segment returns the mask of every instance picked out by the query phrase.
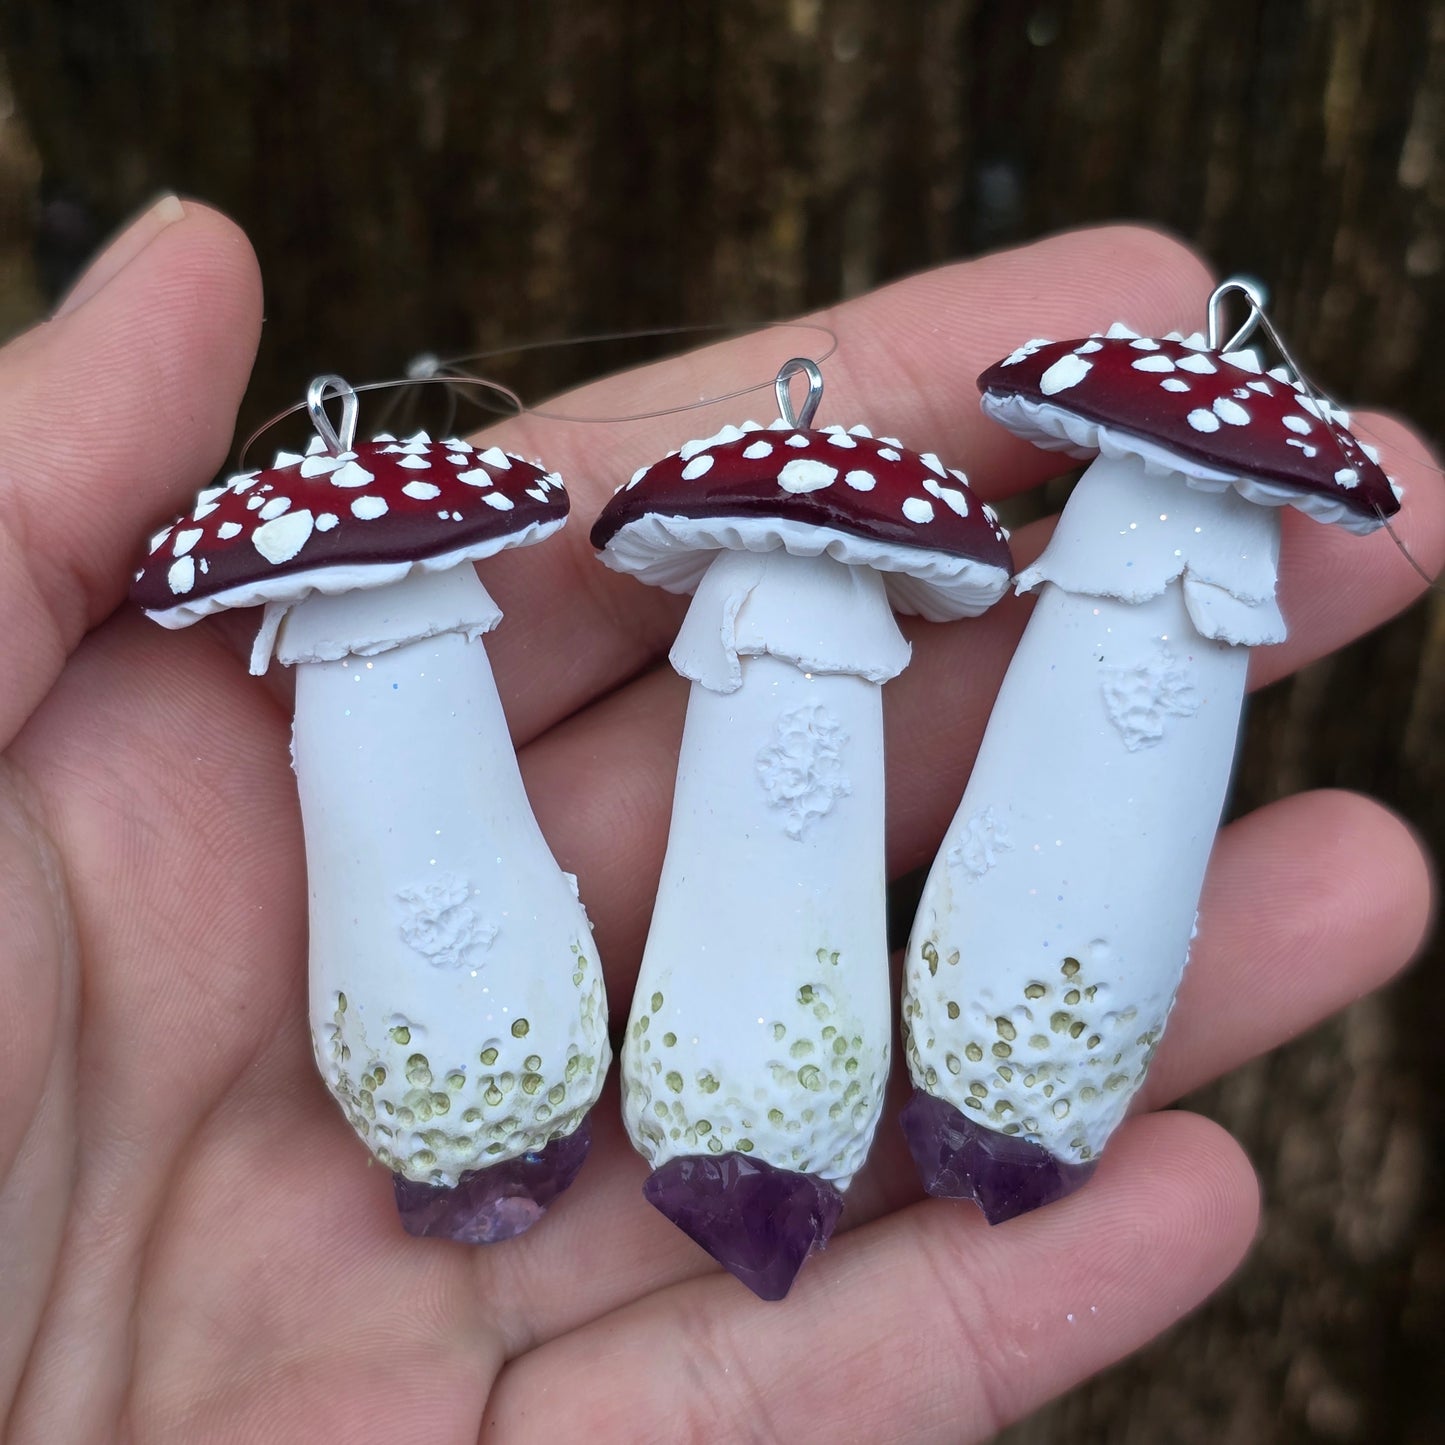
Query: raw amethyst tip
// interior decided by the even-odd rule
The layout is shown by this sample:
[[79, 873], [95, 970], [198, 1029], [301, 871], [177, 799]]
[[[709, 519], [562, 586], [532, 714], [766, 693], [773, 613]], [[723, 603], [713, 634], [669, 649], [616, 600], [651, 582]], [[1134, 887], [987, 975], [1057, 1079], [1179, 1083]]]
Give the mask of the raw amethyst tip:
[[551, 1140], [542, 1148], [484, 1168], [463, 1173], [456, 1186], [449, 1187], [414, 1181], [399, 1174], [393, 1174], [395, 1200], [403, 1226], [410, 1235], [444, 1238], [467, 1244], [492, 1244], [523, 1233], [540, 1219], [550, 1204], [571, 1185], [585, 1160], [590, 1146], [590, 1115], [569, 1135]]
[[1037, 1143], [1018, 1135], [1006, 1135], [975, 1123], [950, 1103], [917, 1090], [901, 1113], [901, 1123], [926, 1191], [936, 1197], [970, 1199], [979, 1205], [990, 1224], [997, 1224], [1056, 1201], [1080, 1187], [1094, 1173], [1095, 1161], [1075, 1165], [1059, 1158]]
[[651, 1174], [642, 1189], [646, 1199], [761, 1299], [782, 1300], [810, 1252], [825, 1246], [843, 1209], [843, 1196], [835, 1186], [818, 1176], [792, 1172], [735, 1152], [726, 1154], [676, 1157]]

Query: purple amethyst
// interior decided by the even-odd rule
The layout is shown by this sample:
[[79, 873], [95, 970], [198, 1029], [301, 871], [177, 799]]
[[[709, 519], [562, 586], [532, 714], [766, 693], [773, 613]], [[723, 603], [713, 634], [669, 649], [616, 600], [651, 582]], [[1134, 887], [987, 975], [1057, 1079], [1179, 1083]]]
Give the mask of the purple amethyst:
[[653, 1173], [643, 1185], [644, 1198], [758, 1296], [766, 1301], [783, 1299], [809, 1252], [825, 1247], [843, 1208], [843, 1196], [832, 1184], [816, 1176], [789, 1171], [735, 1152], [716, 1155], [675, 1157]]
[[990, 1224], [997, 1224], [1060, 1199], [1081, 1186], [1093, 1173], [1097, 1163], [1071, 1164], [1052, 1155], [1040, 1145], [1017, 1135], [1006, 1135], [980, 1126], [948, 1102], [916, 1090], [900, 1116], [907, 1141], [927, 1193], [936, 1197], [970, 1199], [980, 1206]]
[[393, 1174], [395, 1201], [404, 1227], [410, 1235], [446, 1238], [466, 1244], [487, 1244], [509, 1239], [524, 1232], [539, 1220], [550, 1204], [573, 1183], [587, 1156], [590, 1145], [590, 1115], [569, 1135], [551, 1140], [544, 1147], [485, 1168], [464, 1173], [455, 1187], [430, 1185]]

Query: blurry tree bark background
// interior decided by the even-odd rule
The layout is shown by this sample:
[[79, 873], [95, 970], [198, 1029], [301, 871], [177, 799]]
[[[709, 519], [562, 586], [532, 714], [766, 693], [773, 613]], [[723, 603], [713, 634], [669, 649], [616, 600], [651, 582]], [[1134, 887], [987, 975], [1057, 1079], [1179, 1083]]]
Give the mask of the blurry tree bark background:
[[[0, 333], [38, 317], [108, 230], [164, 187], [219, 203], [250, 231], [266, 275], [269, 317], [244, 427], [290, 402], [314, 372], [392, 376], [417, 352], [463, 353], [509, 341], [610, 329], [784, 316], [932, 264], [1092, 220], [1135, 216], [1173, 228], [1229, 270], [1265, 279], [1277, 318], [1319, 383], [1344, 400], [1368, 398], [1437, 428], [1445, 370], [1445, 0], [1134, 0], [727, 0], [564, 0], [467, 4], [433, 0], [6, 0], [0, 8]], [[1191, 1101], [1240, 1135], [1264, 1179], [1267, 1225], [1250, 1263], [1212, 1303], [1143, 1354], [1006, 1433], [1010, 1442], [1433, 1442], [1445, 1440], [1445, 1405], [1434, 1381], [1445, 1328], [1445, 1114], [1438, 1085], [1445, 995], [1440, 944], [1401, 985]], [[1239, 811], [1307, 785], [1339, 784], [1381, 794], [1445, 849], [1445, 607], [1438, 596], [1386, 630], [1255, 700], [1235, 804]], [[503, 373], [530, 398], [622, 359], [585, 350], [528, 357]]]

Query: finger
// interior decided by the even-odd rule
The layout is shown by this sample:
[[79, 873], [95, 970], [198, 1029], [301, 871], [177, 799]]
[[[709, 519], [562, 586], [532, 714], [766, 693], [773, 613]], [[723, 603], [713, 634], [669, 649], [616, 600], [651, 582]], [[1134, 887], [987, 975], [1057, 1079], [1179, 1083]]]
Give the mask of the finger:
[[[175, 637], [124, 613], [88, 636], [10, 750], [9, 761], [24, 775], [64, 867], [65, 890], [83, 963], [77, 1036], [62, 1053], [43, 1108], [45, 1149], [14, 1177], [17, 1190], [44, 1179], [50, 1188], [16, 1234], [4, 1234], [0, 1272], [15, 1285], [15, 1312], [24, 1318], [42, 1284], [48, 1300], [29, 1351], [17, 1419], [40, 1415], [67, 1396], [65, 1383], [78, 1369], [94, 1387], [76, 1407], [94, 1414], [73, 1436], [99, 1435], [119, 1408], [130, 1366], [132, 1307], [150, 1232], [166, 1201], [167, 1182], [199, 1124], [286, 1017], [304, 1018], [305, 889], [300, 833], [286, 760], [286, 728], [268, 698], [200, 631]], [[52, 1221], [65, 1228], [64, 1244], [38, 1279], [31, 1264]]]
[[1400, 421], [1375, 414], [1363, 414], [1354, 421], [1359, 434], [1380, 447], [1382, 464], [1403, 486], [1402, 505], [1390, 528], [1359, 538], [1336, 526], [1320, 525], [1292, 508], [1284, 508], [1279, 598], [1290, 631], [1285, 643], [1257, 650], [1251, 660], [1250, 679], [1252, 687], [1268, 683], [1370, 631], [1416, 600], [1427, 585], [1402, 550], [1402, 546], [1428, 576], [1436, 576], [1445, 562], [1445, 484], [1438, 461], [1421, 438]]
[[[526, 1354], [505, 1368], [488, 1403], [481, 1441], [547, 1440], [566, 1427], [578, 1399], [587, 1399], [589, 1427], [602, 1438], [647, 1440], [715, 1438], [742, 1426], [773, 1439], [980, 1440], [1147, 1341], [1208, 1295], [1236, 1266], [1254, 1234], [1258, 1201], [1254, 1177], [1238, 1146], [1214, 1125], [1189, 1115], [1170, 1113], [1126, 1125], [1088, 1188], [1055, 1206], [991, 1230], [973, 1209], [931, 1200], [846, 1235], [805, 1271], [787, 1301], [763, 1305], [729, 1278], [706, 1277], [669, 1289]], [[547, 1384], [567, 1380], [561, 1394]]]
[[[1417, 841], [1390, 813], [1365, 798], [1328, 791], [1277, 802], [1222, 830], [1210, 865], [1192, 963], [1138, 1107], [1159, 1108], [1252, 1057], [1306, 1031], [1341, 1006], [1386, 981], [1417, 948], [1429, 922], [1429, 874]], [[497, 1264], [531, 1279], [562, 1276], [574, 1282], [565, 1294], [548, 1298], [509, 1273], [498, 1282], [508, 1296], [525, 1302], [518, 1315], [524, 1343], [551, 1338], [652, 1292], [713, 1269], [707, 1257], [641, 1201], [640, 1188], [647, 1171], [608, 1116], [574, 1205], [573, 1221], [530, 1236], [527, 1248]], [[909, 1087], [900, 1068], [867, 1164], [849, 1191], [841, 1228], [845, 1231], [907, 1205], [921, 1192], [897, 1117]], [[593, 1239], [610, 1241], [606, 1263], [591, 1260]], [[621, 1013], [628, 988], [617, 994], [615, 971], [610, 980]]]
[[1393, 977], [1419, 950], [1429, 929], [1432, 899], [1430, 868], [1417, 836], [1396, 816], [1371, 799], [1341, 791], [1318, 791], [1270, 804], [1226, 828], [1212, 858], [1200, 909], [1200, 931], [1178, 1002], [1136, 1107], [1157, 1108], [1302, 1033]]
[[241, 232], [218, 214], [188, 202], [184, 218], [151, 233], [156, 217], [137, 222], [150, 241], [134, 252], [135, 237], [120, 237], [122, 265], [112, 255], [97, 261], [99, 288], [84, 278], [67, 313], [24, 334], [0, 353], [0, 614], [6, 617], [6, 686], [0, 694], [0, 742], [8, 741], [51, 683], [80, 636], [115, 607], [126, 591], [138, 545], [155, 523], [208, 481], [223, 461], [258, 335], [261, 296], [254, 259]]
[[[660, 871], [687, 688], [663, 663], [523, 749], [523, 769], [540, 823], [589, 900], [610, 902], [594, 912], [601, 955], [626, 978], [646, 936], [648, 902]], [[939, 626], [903, 618], [902, 625], [914, 648], [910, 666], [884, 690], [890, 878], [929, 862], [960, 798], [998, 687], [1029, 615], [1030, 602], [1010, 597], [977, 620]], [[1287, 641], [1257, 653], [1256, 686], [1357, 638], [1418, 597], [1424, 585], [1386, 533], [1360, 539], [1302, 517], [1290, 519], [1284, 605], [1294, 620]], [[1445, 550], [1445, 486], [1422, 465], [1407, 483], [1408, 504], [1397, 529], [1424, 567], [1438, 567]], [[1026, 559], [1042, 548], [1049, 522], [1023, 527], [1016, 537], [1016, 554]]]
[[[982, 494], [995, 497], [1030, 485], [1073, 464], [1020, 442], [980, 415], [974, 382], [979, 371], [1031, 335], [1077, 335], [1127, 315], [1135, 327], [1166, 329], [1198, 319], [1211, 282], [1201, 262], [1181, 244], [1155, 231], [1118, 227], [1070, 234], [910, 278], [833, 309], [819, 317], [840, 339], [837, 354], [825, 363], [824, 419], [850, 424], [860, 421], [965, 468]], [[797, 334], [775, 328], [594, 384], [556, 402], [548, 409], [595, 417], [622, 416], [723, 393], [752, 381], [764, 383], [763, 395], [641, 421], [595, 426], [523, 417], [487, 434], [563, 473], [573, 499], [573, 519], [553, 545], [496, 558], [482, 572], [508, 619], [488, 643], [515, 733], [522, 742], [660, 656], [672, 642], [684, 603], [598, 566], [586, 535], [598, 510], [632, 471], [689, 440], [772, 407], [770, 379], [798, 346]]]

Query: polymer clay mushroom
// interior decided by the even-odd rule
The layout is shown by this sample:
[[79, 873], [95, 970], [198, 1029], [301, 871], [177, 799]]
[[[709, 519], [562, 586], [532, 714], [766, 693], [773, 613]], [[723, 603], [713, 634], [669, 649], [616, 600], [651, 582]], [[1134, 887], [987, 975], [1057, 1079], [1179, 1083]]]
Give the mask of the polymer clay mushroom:
[[979, 377], [984, 413], [1038, 445], [1096, 459], [1082, 476], [1045, 551], [1016, 581], [1039, 598], [1000, 692], [967, 788], [923, 892], [905, 964], [903, 1033], [915, 1092], [903, 1115], [906, 1135], [929, 1193], [974, 1199], [994, 1223], [1060, 1198], [1085, 1181], [1144, 1078], [1186, 963], [1202, 881], [1230, 778], [1250, 647], [1285, 638], [1274, 590], [1282, 504], [1360, 534], [1375, 530], [1400, 504], [1373, 451], [1349, 433], [1347, 416], [1316, 397], [1286, 368], [1261, 374], [1258, 356], [1237, 346], [1264, 316], [1251, 292], [1251, 320], [1230, 343], [1219, 344], [1219, 305], [1245, 283], [1230, 282], [1210, 299], [1211, 336], [1144, 338], [1122, 326], [1076, 342], [1030, 342]]
[[346, 387], [335, 377], [312, 383], [310, 405], [319, 433], [306, 456], [282, 453], [271, 468], [242, 474], [202, 493], [190, 512], [157, 535], [131, 594], [160, 625], [178, 629], [225, 608], [267, 605], [251, 668], [263, 673], [271, 655], [297, 668], [293, 755], [304, 824], [310, 899], [310, 980], [313, 1046], [325, 1083], [366, 1145], [394, 1174], [398, 1207], [407, 1231], [483, 1243], [521, 1233], [572, 1180], [588, 1152], [588, 1119], [610, 1060], [604, 988], [575, 881], [558, 867], [531, 813], [482, 641], [502, 616], [470, 564], [505, 549], [539, 542], [563, 526], [569, 505], [561, 479], [499, 449], [418, 435], [353, 445], [354, 392], [338, 438], [321, 406], [327, 391]]
[[[810, 1250], [826, 1242], [874, 1134], [887, 1077], [891, 1029], [885, 918], [881, 685], [906, 667], [910, 651], [892, 616], [894, 608], [940, 621], [978, 614], [1006, 590], [1011, 558], [998, 519], [968, 491], [963, 475], [862, 428], [809, 430], [822, 382], [813, 364], [792, 362], [779, 375], [780, 422], [728, 427], [635, 474], [600, 514], [591, 536], [605, 564], [676, 592], [696, 593], [670, 656], [675, 670], [692, 681], [666, 856], [622, 1055], [624, 1117], [632, 1141], [653, 1167], [646, 1198], [762, 1298], [782, 1298]], [[802, 418], [794, 418], [785, 387], [794, 367], [807, 371], [812, 390]]]

